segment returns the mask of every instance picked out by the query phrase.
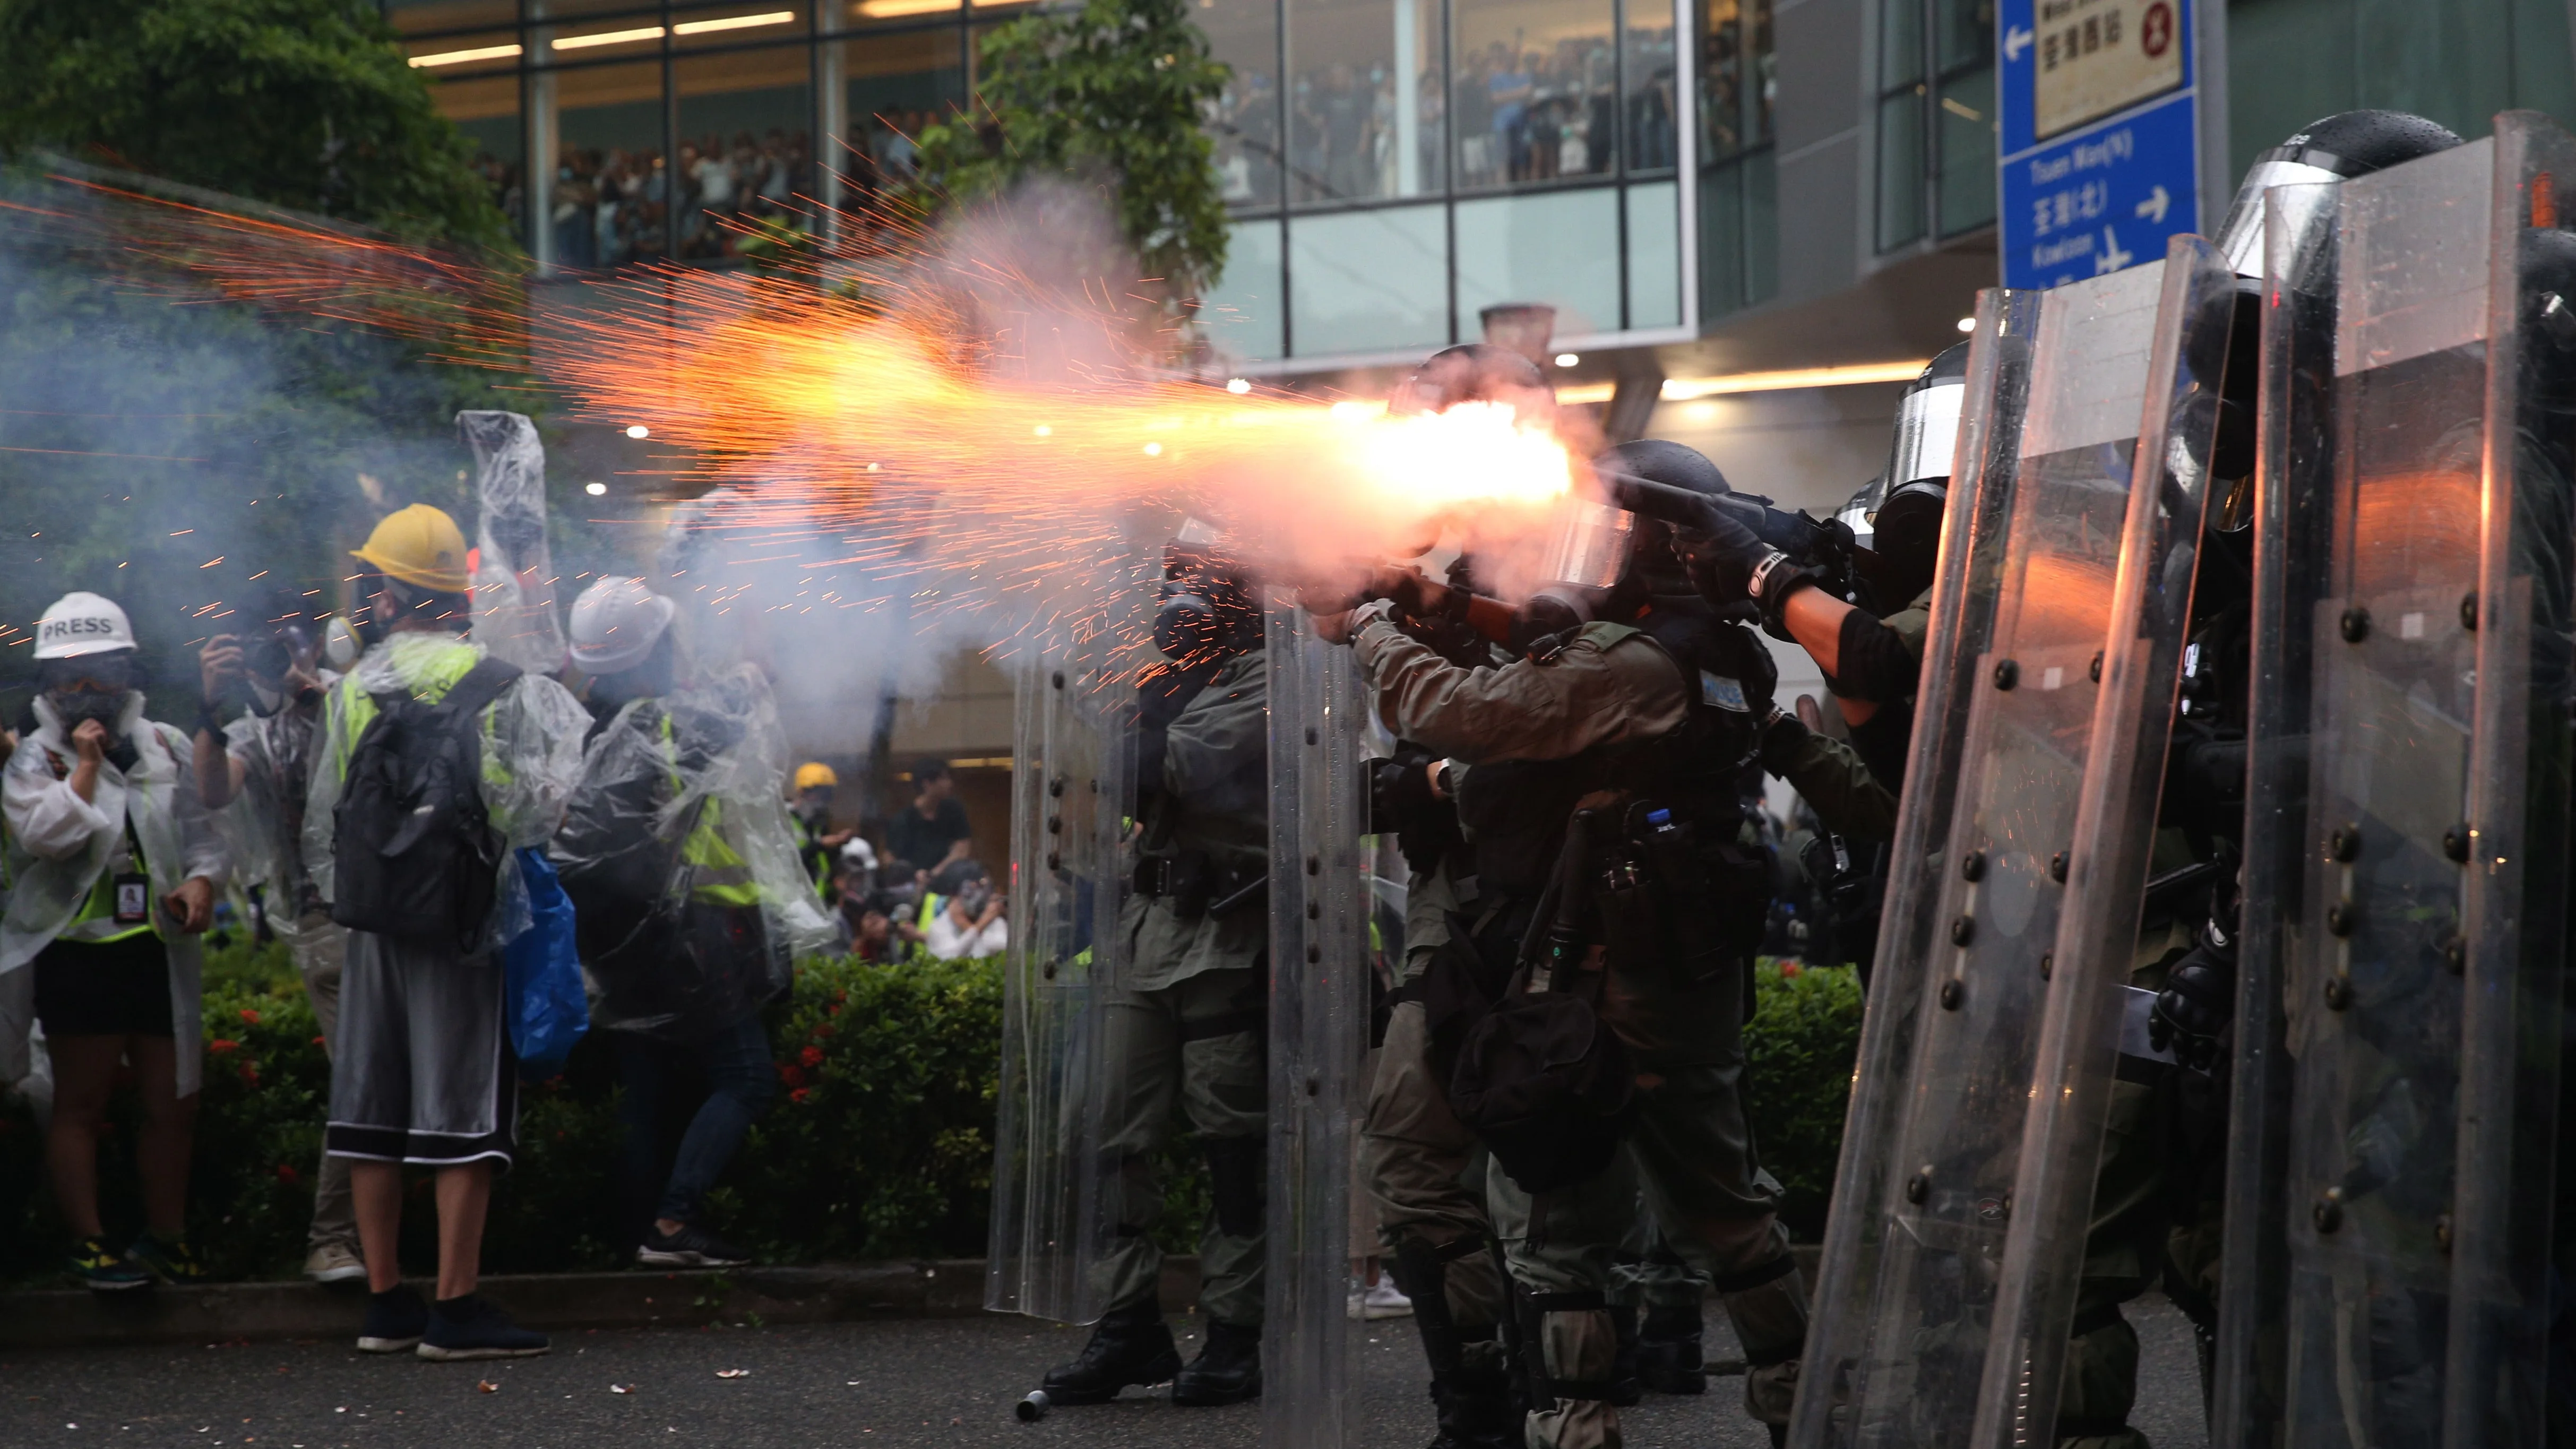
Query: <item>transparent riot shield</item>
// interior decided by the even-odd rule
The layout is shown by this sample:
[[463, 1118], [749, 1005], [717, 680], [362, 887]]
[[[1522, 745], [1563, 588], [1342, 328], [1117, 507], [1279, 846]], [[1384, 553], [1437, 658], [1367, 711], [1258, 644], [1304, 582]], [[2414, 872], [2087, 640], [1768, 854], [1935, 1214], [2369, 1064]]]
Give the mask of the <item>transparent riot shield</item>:
[[2554, 182], [2576, 159], [2566, 136], [2542, 117], [2502, 116], [2496, 137], [2343, 184], [2333, 209], [2276, 207], [2271, 238], [2249, 814], [2238, 1083], [2230, 1198], [2221, 1352], [2221, 1435], [2248, 1443], [2496, 1445], [2540, 1443], [2568, 850], [2567, 593], [2569, 453], [2551, 320], [2566, 305], [2525, 271], [2557, 224]]
[[1104, 1284], [1093, 1268], [1106, 1257], [1116, 1231], [1111, 1176], [1102, 1158], [1103, 1113], [1098, 1109], [1105, 996], [1120, 978], [1126, 941], [1117, 928], [1127, 875], [1125, 851], [1135, 741], [1132, 687], [1122, 687], [1100, 658], [1071, 652], [1039, 661], [1018, 680], [1012, 811], [1011, 942], [1005, 965], [1002, 1044], [985, 1307], [1069, 1323], [1089, 1323], [1102, 1314]]
[[2053, 1434], [2114, 1079], [2124, 1051], [2123, 1021], [2146, 994], [2130, 988], [2192, 599], [2236, 279], [2214, 246], [2187, 234], [2171, 239], [2144, 384], [2125, 525], [2098, 671], [2100, 685], [2075, 813], [2056, 933], [2009, 1207], [1973, 1444], [2002, 1446], [2026, 1442], [2025, 1425]]
[[2094, 725], [2167, 262], [2037, 294], [1992, 291], [1981, 295], [1963, 416], [1891, 879], [1791, 1440], [1799, 1445], [1935, 1446], [1965, 1442], [1975, 1421], [2049, 983]]
[[1353, 1248], [1349, 1226], [1360, 1118], [1365, 1110], [1369, 995], [1368, 922], [1374, 895], [1362, 837], [1366, 827], [1361, 721], [1366, 713], [1363, 684], [1351, 650], [1316, 638], [1309, 614], [1276, 600], [1267, 618], [1271, 806], [1269, 1152], [1262, 1428], [1264, 1449], [1338, 1449], [1359, 1441], [1357, 1336], [1347, 1311]]

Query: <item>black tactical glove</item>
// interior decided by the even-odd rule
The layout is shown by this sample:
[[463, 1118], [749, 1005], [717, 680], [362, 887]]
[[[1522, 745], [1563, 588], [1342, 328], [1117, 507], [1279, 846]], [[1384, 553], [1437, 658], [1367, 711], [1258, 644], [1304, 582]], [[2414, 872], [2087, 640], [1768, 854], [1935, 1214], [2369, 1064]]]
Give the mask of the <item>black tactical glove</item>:
[[1712, 532], [1678, 527], [1673, 532], [1673, 549], [1684, 564], [1696, 589], [1712, 604], [1722, 607], [1747, 598], [1752, 575], [1772, 553], [1749, 528], [1720, 512], [1713, 520], [1717, 526]]
[[1377, 833], [1393, 832], [1410, 871], [1425, 875], [1435, 869], [1450, 846], [1463, 842], [1454, 803], [1434, 796], [1428, 774], [1435, 757], [1428, 752], [1408, 745], [1393, 758], [1376, 762], [1371, 771], [1371, 829]]
[[2202, 941], [2169, 967], [2165, 988], [2155, 1002], [2149, 1026], [2151, 1044], [2159, 1050], [2171, 1048], [2180, 1066], [2206, 1074], [2214, 1065], [2223, 1032], [2235, 1010], [2235, 943], [2213, 923], [2203, 931]]

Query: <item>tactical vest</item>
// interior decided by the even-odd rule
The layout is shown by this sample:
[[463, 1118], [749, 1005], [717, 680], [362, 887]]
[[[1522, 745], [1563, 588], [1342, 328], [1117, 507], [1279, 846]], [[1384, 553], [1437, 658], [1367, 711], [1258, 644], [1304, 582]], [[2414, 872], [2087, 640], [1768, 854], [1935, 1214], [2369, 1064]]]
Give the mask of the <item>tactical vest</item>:
[[1459, 815], [1473, 838], [1479, 901], [1487, 906], [1532, 906], [1553, 877], [1577, 803], [1599, 792], [1614, 797], [1593, 830], [1592, 859], [1583, 864], [1596, 941], [1610, 948], [1613, 967], [1678, 971], [1687, 980], [1700, 981], [1748, 958], [1763, 938], [1770, 894], [1769, 870], [1758, 845], [1747, 844], [1746, 776], [1757, 755], [1760, 723], [1744, 712], [1737, 683], [1710, 667], [1721, 663], [1713, 631], [1724, 626], [1703, 611], [1657, 609], [1633, 626], [1595, 626], [1593, 636], [1605, 649], [1641, 633], [1671, 661], [1691, 703], [1682, 724], [1659, 737], [1600, 746], [1563, 760], [1490, 762], [1468, 770], [1459, 793]]

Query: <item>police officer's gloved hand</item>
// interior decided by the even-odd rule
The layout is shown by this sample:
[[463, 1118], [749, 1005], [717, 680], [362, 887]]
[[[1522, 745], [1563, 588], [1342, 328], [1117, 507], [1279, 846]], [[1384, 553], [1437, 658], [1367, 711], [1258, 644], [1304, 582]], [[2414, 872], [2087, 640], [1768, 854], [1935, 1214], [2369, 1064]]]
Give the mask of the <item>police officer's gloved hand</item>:
[[1722, 607], [1747, 598], [1752, 574], [1772, 553], [1748, 527], [1721, 513], [1714, 516], [1715, 530], [1675, 528], [1672, 547], [1687, 569], [1695, 588], [1708, 602]]
[[2213, 1065], [2222, 1030], [2232, 1018], [2235, 1005], [2235, 970], [2233, 941], [2222, 944], [2205, 931], [2202, 941], [2169, 967], [2165, 989], [2158, 996], [2149, 1024], [2151, 1044], [2160, 1050], [2171, 1047], [2180, 1066], [2205, 1073]]

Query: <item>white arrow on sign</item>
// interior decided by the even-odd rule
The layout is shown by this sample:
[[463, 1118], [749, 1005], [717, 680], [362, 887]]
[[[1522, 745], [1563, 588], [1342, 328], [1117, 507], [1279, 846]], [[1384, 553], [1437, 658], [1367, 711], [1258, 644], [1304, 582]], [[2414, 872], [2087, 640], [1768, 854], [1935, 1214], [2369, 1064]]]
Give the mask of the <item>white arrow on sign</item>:
[[2149, 221], [2159, 226], [2165, 219], [2172, 199], [2166, 189], [2157, 184], [2152, 190], [2150, 198], [2137, 204], [2134, 214]]
[[2096, 255], [2096, 276], [2124, 269], [2134, 261], [2134, 253], [2120, 249], [2114, 229], [2107, 226], [2103, 228], [2104, 246]]
[[2022, 55], [2034, 43], [2035, 35], [2031, 29], [2016, 26], [2008, 28], [2003, 47], [2007, 63], [2018, 63]]

